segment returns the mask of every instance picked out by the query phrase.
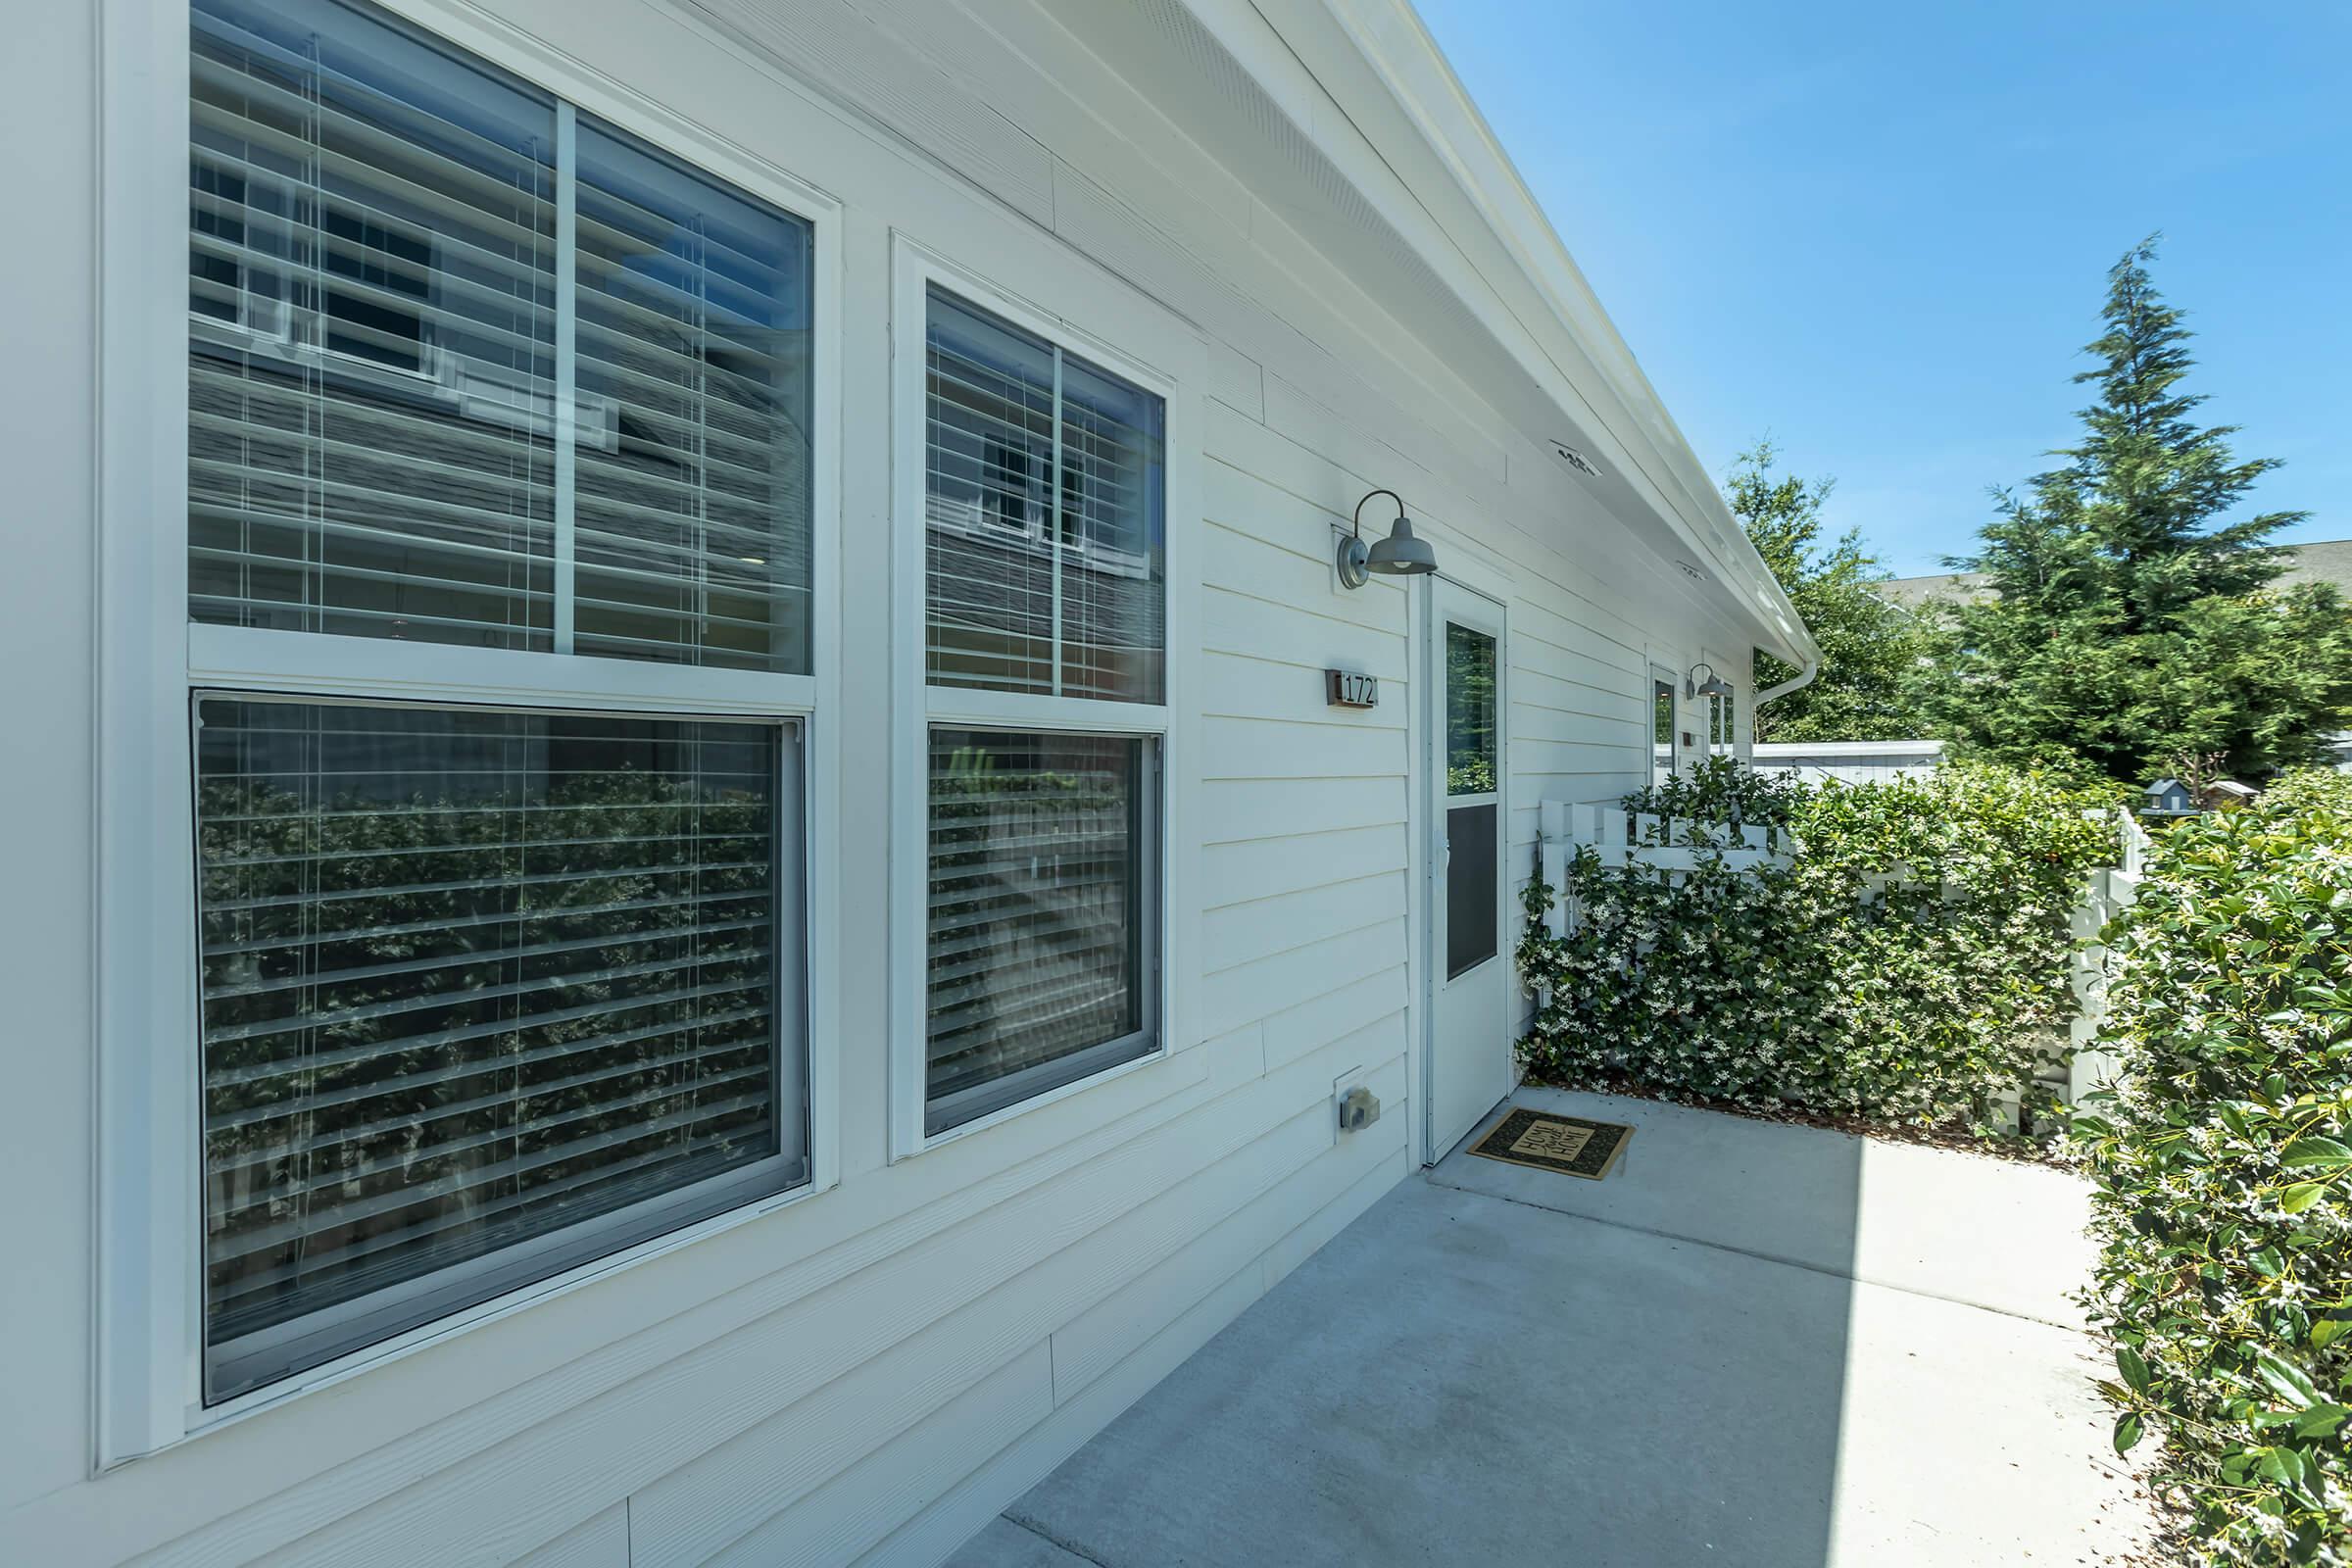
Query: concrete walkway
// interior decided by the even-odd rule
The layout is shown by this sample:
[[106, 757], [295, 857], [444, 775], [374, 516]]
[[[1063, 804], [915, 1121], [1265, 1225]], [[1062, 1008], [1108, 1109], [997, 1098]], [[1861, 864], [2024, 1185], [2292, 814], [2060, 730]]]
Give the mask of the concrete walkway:
[[1560, 1564], [1586, 1568], [1943, 1568], [2109, 1562], [2145, 1544], [2148, 1521], [2107, 1447], [2108, 1420], [2087, 1383], [2099, 1368], [2069, 1298], [2088, 1266], [2081, 1184], [2055, 1171], [1640, 1102], [1528, 1090], [1514, 1102], [1631, 1123], [1640, 1130], [1607, 1182], [1593, 1183], [1456, 1153], [1385, 1199], [964, 1547], [953, 1568], [1169, 1568], [1217, 1565]]

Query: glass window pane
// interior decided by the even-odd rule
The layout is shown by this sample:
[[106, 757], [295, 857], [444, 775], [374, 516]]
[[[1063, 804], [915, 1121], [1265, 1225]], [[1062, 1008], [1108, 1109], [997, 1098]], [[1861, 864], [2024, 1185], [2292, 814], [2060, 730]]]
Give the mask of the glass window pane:
[[576, 648], [579, 653], [800, 673], [809, 671], [811, 227], [583, 117], [578, 133], [576, 285]]
[[1155, 702], [1162, 700], [1164, 542], [1162, 508], [1162, 401], [1065, 353], [1062, 357], [1061, 446], [1061, 690], [1064, 695]]
[[1499, 869], [1496, 803], [1488, 802], [1447, 808], [1446, 907], [1447, 978], [1456, 977], [1495, 955], [1497, 940], [1497, 896]]
[[1145, 956], [1155, 949], [1147, 746], [1143, 739], [933, 729], [929, 778], [928, 1053], [927, 1131], [941, 1131], [1155, 1049]]
[[380, 14], [318, 0], [196, 0], [191, 26], [190, 299], [190, 615], [198, 621], [521, 649], [550, 648], [553, 623], [554, 103], [543, 95], [461, 58]]
[[198, 806], [204, 1110], [207, 1397], [218, 1400], [807, 1177], [796, 861], [790, 857], [799, 811], [791, 733], [772, 724], [210, 698], [198, 701]]
[[1448, 796], [1495, 793], [1497, 755], [1495, 681], [1495, 640], [1486, 633], [1448, 622], [1446, 628], [1447, 668], [1446, 682], [1447, 790]]
[[934, 289], [929, 300], [927, 386], [927, 676], [940, 685], [1158, 703], [1164, 692], [1163, 406], [1161, 400], [987, 313]]
[[1676, 694], [1672, 683], [1653, 680], [1652, 687], [1652, 764], [1653, 782], [1671, 774], [1674, 765], [1676, 713]]

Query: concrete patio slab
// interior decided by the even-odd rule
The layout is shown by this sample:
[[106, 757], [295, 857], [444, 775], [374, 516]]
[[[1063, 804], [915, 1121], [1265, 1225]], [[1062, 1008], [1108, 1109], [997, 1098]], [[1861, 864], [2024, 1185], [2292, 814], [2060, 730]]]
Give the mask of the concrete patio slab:
[[1513, 1096], [1512, 1104], [1636, 1126], [1614, 1179], [1592, 1183], [1471, 1155], [1467, 1150], [1501, 1113], [1492, 1116], [1432, 1173], [1438, 1183], [1907, 1290], [2068, 1326], [2082, 1326], [2082, 1308], [2070, 1298], [2087, 1278], [2096, 1251], [2084, 1233], [2088, 1191], [2079, 1179], [2053, 1168], [1614, 1096], [1530, 1089]]
[[[2108, 1452], [2087, 1340], [2060, 1323], [2065, 1304], [1999, 1279], [1998, 1259], [2042, 1244], [1996, 1236], [2023, 1200], [2014, 1168], [1966, 1154], [1909, 1149], [1881, 1175], [1880, 1145], [1635, 1102], [1606, 1102], [1613, 1120], [1644, 1119], [1620, 1170], [1599, 1185], [1457, 1154], [1383, 1200], [967, 1545], [956, 1568], [1143, 1568], [1544, 1562], [1601, 1568], [1804, 1568], [2100, 1562], [2143, 1543], [2146, 1519]], [[1903, 1243], [1902, 1193], [1938, 1204], [1924, 1241]], [[1834, 1241], [1858, 1226], [1842, 1256], [1932, 1289], [1854, 1278]], [[2020, 1264], [2047, 1292], [2073, 1283], [2057, 1258]], [[1740, 1163], [1740, 1179], [1690, 1157], [1708, 1147]], [[1988, 1254], [1951, 1265], [1936, 1249], [1983, 1245]], [[1855, 1166], [1841, 1181], [1832, 1144]]]

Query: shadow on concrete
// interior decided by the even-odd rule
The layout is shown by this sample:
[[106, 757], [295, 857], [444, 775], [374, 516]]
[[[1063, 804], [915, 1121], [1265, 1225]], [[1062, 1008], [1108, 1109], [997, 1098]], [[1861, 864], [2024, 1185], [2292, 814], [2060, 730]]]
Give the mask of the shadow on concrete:
[[2081, 1278], [2080, 1195], [2064, 1175], [1651, 1103], [1534, 1091], [1513, 1102], [1634, 1123], [1639, 1130], [1609, 1181], [1597, 1184], [1455, 1153], [1379, 1203], [1020, 1501], [956, 1559], [960, 1568], [1536, 1563], [1616, 1568], [1822, 1568], [1833, 1563], [1963, 1564], [2075, 1558], [2102, 1542], [2099, 1508], [2121, 1494], [2121, 1480], [2090, 1462], [2104, 1436], [2063, 1293]]

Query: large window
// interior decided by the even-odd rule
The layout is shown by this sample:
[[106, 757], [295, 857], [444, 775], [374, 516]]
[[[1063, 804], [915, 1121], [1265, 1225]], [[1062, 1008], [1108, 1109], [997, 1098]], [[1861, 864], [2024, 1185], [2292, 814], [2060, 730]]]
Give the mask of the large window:
[[802, 782], [812, 715], [812, 224], [368, 6], [337, 0], [195, 0], [192, 10], [188, 363], [188, 596], [201, 1041], [203, 1400], [220, 1402], [670, 1230], [810, 1181]]
[[193, 13], [190, 298], [190, 613], [201, 622], [805, 673], [809, 667], [808, 226], [371, 11], [321, 0], [198, 0]]
[[1160, 755], [1165, 729], [1164, 404], [1159, 396], [1051, 339], [933, 285], [924, 296], [923, 604], [925, 924], [922, 1136], [935, 1136], [1159, 1049]]
[[779, 1019], [798, 1004], [797, 853], [778, 829], [799, 768], [794, 731], [772, 724], [205, 697], [196, 701], [207, 1293], [214, 1396], [225, 1396], [799, 1178], [807, 1168], [796, 1059], [779, 1051]]

